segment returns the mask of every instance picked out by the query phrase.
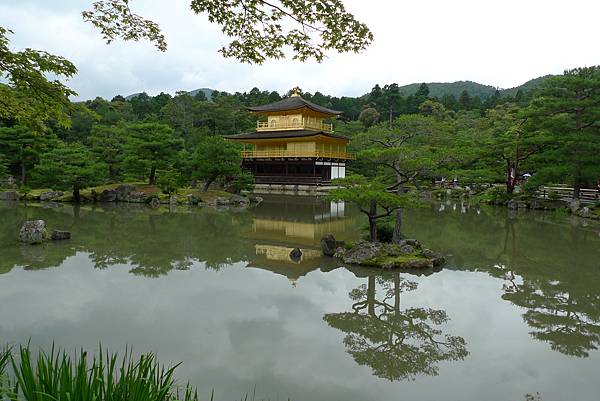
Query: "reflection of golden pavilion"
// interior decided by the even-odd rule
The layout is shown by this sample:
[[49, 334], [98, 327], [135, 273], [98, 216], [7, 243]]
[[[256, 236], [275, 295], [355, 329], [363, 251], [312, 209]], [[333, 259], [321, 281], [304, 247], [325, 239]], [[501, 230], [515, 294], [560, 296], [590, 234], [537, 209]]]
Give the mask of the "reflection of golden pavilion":
[[[286, 276], [294, 280], [323, 265], [326, 262], [332, 262], [323, 259], [320, 247], [320, 240], [322, 236], [328, 233], [343, 237], [353, 220], [346, 217], [343, 203], [329, 202], [315, 198], [294, 196], [286, 197], [278, 196], [271, 205], [268, 197], [256, 210], [256, 215], [250, 232], [246, 233], [246, 237], [256, 241], [255, 247], [257, 258], [248, 266], [269, 270]], [[302, 256], [296, 261], [289, 255], [295, 247], [302, 251]]]

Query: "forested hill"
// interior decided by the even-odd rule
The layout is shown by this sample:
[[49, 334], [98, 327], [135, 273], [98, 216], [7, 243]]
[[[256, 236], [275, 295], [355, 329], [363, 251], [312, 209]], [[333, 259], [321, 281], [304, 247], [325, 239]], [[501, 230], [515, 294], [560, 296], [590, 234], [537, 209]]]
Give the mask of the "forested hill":
[[[472, 97], [478, 96], [480, 99], [484, 100], [494, 95], [497, 88], [490, 85], [486, 85], [471, 81], [457, 81], [449, 83], [439, 83], [437, 82], [427, 83], [429, 90], [429, 95], [433, 97], [441, 98], [445, 95], [451, 95], [457, 98], [465, 91]], [[514, 97], [520, 88], [524, 93], [535, 89], [540, 86], [542, 82], [551, 75], [548, 75], [530, 80], [523, 84], [513, 88], [499, 89], [501, 96], [509, 96]], [[420, 87], [420, 82], [398, 87], [403, 95], [414, 95]]]
[[[441, 98], [445, 95], [450, 95], [458, 99], [465, 90], [471, 97], [479, 97], [482, 101], [494, 95], [496, 88], [490, 85], [486, 85], [471, 81], [457, 81], [449, 83], [437, 83], [439, 82], [426, 83], [429, 89], [429, 96], [435, 98]], [[548, 75], [530, 80], [519, 86], [513, 88], [501, 89], [499, 91], [501, 96], [506, 97], [515, 97], [518, 91], [529, 92], [539, 87], [546, 79], [552, 76]], [[403, 96], [414, 95], [420, 87], [421, 83], [414, 83], [398, 87]], [[207, 100], [212, 100], [213, 94], [218, 90], [207, 88], [200, 88], [187, 92], [190, 96], [195, 97], [199, 92], [203, 92]], [[136, 93], [125, 97], [126, 100], [130, 100], [142, 93]]]

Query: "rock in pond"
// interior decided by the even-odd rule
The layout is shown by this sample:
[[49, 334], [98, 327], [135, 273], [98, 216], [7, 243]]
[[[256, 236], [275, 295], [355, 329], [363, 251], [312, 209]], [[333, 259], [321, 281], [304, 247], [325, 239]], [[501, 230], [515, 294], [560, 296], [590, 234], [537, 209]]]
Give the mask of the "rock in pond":
[[344, 246], [344, 241], [337, 241], [333, 235], [334, 234], [327, 234], [321, 238], [320, 242], [323, 254], [326, 256], [334, 256], [338, 248]]
[[19, 241], [23, 243], [30, 244], [40, 244], [48, 239], [48, 234], [46, 224], [44, 220], [31, 220], [25, 222], [22, 226], [19, 233]]
[[256, 205], [261, 203], [263, 200], [263, 198], [259, 196], [255, 195], [250, 195], [248, 198], [251, 203]]
[[230, 204], [238, 206], [246, 206], [250, 204], [250, 200], [248, 198], [235, 194], [237, 195], [233, 195], [229, 200]]
[[51, 239], [57, 241], [62, 240], [66, 240], [71, 238], [71, 234], [69, 231], [61, 230], [53, 230], [51, 235]]
[[155, 208], [159, 208], [161, 204], [160, 199], [156, 197], [152, 197], [149, 203], [150, 207]]
[[215, 200], [215, 205], [218, 206], [228, 206], [230, 205], [230, 201], [227, 199], [223, 197], [217, 197]]
[[60, 197], [64, 194], [62, 191], [47, 191], [49, 192], [44, 192], [39, 196], [40, 201], [49, 201], [54, 200]]

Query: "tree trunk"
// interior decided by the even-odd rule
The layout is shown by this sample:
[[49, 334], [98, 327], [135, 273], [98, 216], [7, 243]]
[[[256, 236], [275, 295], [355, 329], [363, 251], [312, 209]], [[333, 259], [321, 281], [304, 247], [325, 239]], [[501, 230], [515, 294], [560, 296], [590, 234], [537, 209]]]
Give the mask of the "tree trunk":
[[149, 185], [154, 185], [156, 181], [156, 167], [152, 165], [149, 178]]
[[73, 189], [73, 201], [76, 203], [80, 203], [81, 199], [80, 194], [80, 190], [78, 186], [74, 186]]
[[579, 200], [580, 198], [581, 187], [582, 185], [580, 180], [578, 176], [577, 178], [576, 176], [573, 191], [573, 199], [575, 200]]
[[203, 192], [205, 192], [209, 189], [210, 185], [214, 182], [215, 178], [208, 178], [205, 182], [203, 189]]
[[114, 169], [113, 165], [109, 163], [108, 166], [108, 175], [109, 179], [111, 182], [114, 181]]
[[26, 167], [24, 161], [22, 161], [21, 164], [21, 184], [24, 185], [25, 185], [26, 181]]
[[401, 240], [402, 217], [402, 208], [401, 210], [400, 208], [396, 210], [396, 214], [395, 223], [393, 234], [392, 242], [396, 244], [399, 244]]
[[377, 214], [377, 204], [375, 200], [371, 200], [370, 204], [369, 219], [369, 223], [370, 241], [372, 242], [376, 242], [377, 240], [377, 229], [376, 218], [375, 218]]
[[508, 195], [511, 195], [514, 191], [516, 179], [516, 175], [515, 177], [516, 172], [511, 163], [510, 162], [507, 166], [506, 176], [506, 191]]

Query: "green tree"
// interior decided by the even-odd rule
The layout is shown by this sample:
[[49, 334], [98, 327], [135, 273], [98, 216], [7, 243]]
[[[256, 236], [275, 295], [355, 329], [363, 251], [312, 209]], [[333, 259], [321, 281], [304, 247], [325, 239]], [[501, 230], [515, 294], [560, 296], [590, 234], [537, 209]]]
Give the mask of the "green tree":
[[79, 143], [66, 144], [59, 142], [53, 149], [41, 155], [40, 161], [35, 167], [33, 171], [33, 177], [37, 182], [52, 186], [55, 189], [72, 190], [73, 198], [73, 202], [81, 202], [80, 190], [90, 186], [96, 185], [102, 182], [106, 169], [105, 165], [101, 162], [96, 161], [91, 152], [85, 147]]
[[541, 153], [548, 145], [548, 136], [539, 131], [534, 131], [532, 126], [529, 130], [522, 129], [527, 120], [516, 105], [506, 104], [487, 111], [485, 122], [488, 127], [487, 143], [479, 149], [490, 157], [483, 157], [483, 162], [492, 161], [486, 165], [491, 168], [499, 162], [503, 165], [507, 194], [513, 194], [523, 164], [535, 155]]
[[403, 115], [394, 120], [391, 130], [380, 125], [355, 136], [352, 141], [353, 145], [360, 149], [358, 153], [359, 159], [384, 168], [391, 182], [387, 189], [402, 193], [404, 186], [408, 183], [417, 184], [417, 180], [424, 176], [431, 176], [449, 158], [445, 151], [447, 143], [452, 141], [444, 121], [438, 121], [434, 118], [421, 115]]
[[20, 181], [23, 186], [28, 182], [28, 171], [37, 163], [40, 153], [46, 149], [49, 141], [49, 137], [37, 134], [27, 127], [18, 125], [10, 128], [4, 127], [0, 127], [0, 155], [3, 155], [5, 161], [13, 172], [20, 177]]
[[209, 136], [204, 138], [200, 141], [192, 158], [191, 163], [195, 178], [204, 180], [204, 191], [208, 190], [211, 184], [219, 178], [233, 176], [239, 174], [241, 170], [241, 153], [238, 145], [227, 141], [220, 136]]
[[[373, 242], [377, 241], [377, 221], [389, 216], [395, 211], [412, 203], [412, 199], [405, 194], [401, 196], [391, 193], [386, 190], [385, 185], [378, 180], [364, 177], [359, 175], [350, 175], [345, 178], [333, 180], [333, 183], [338, 187], [330, 191], [330, 199], [334, 201], [347, 201], [356, 204], [361, 212], [367, 216], [369, 224], [369, 240]], [[395, 231], [394, 240], [398, 241], [400, 232], [399, 221], [396, 221], [397, 226]]]
[[365, 128], [369, 128], [378, 122], [380, 118], [380, 113], [373, 107], [368, 106], [363, 109], [360, 114], [358, 118]]
[[[231, 1], [215, 0], [190, 0], [190, 7], [195, 14], [206, 13], [210, 22], [217, 23], [225, 34], [234, 39], [219, 51], [226, 57], [234, 57], [243, 62], [261, 63], [270, 58], [280, 59], [285, 56], [284, 48], [290, 48], [293, 52], [293, 58], [303, 61], [313, 58], [320, 62], [324, 59], [326, 50], [332, 49], [339, 52], [361, 52], [373, 41], [373, 36], [366, 25], [356, 20], [352, 14], [346, 11], [342, 1], [338, 0], [280, 0], [276, 5], [262, 0], [255, 1], [235, 0]], [[109, 43], [117, 38], [128, 40], [147, 39], [155, 43], [159, 50], [166, 51], [167, 44], [157, 24], [130, 11], [129, 0], [100, 0], [93, 3], [93, 9], [82, 13], [85, 19], [101, 30], [103, 36]]]
[[170, 127], [164, 124], [156, 123], [137, 123], [124, 126], [125, 131], [127, 135], [127, 141], [124, 147], [124, 158], [128, 171], [140, 177], [147, 177], [148, 181], [151, 185], [156, 183], [156, 171], [160, 169], [165, 170], [172, 164], [177, 153], [182, 146], [182, 140], [175, 137], [174, 132]]
[[128, 138], [125, 129], [121, 126], [94, 125], [88, 140], [89, 147], [98, 160], [103, 161], [107, 167], [107, 177], [110, 182], [115, 182], [119, 180], [122, 174], [125, 150]]
[[[183, 138], [186, 144], [188, 143], [194, 129], [195, 114], [197, 114], [196, 102], [193, 97], [184, 91], [180, 91], [166, 104], [162, 108], [160, 112], [162, 120], [166, 122], [174, 129], [176, 134], [182, 138]], [[203, 93], [202, 91], [197, 93]]]
[[9, 172], [7, 164], [8, 164], [4, 156], [0, 154], [0, 181], [5, 179], [9, 174]]
[[232, 180], [231, 187], [236, 194], [240, 194], [243, 191], [251, 191], [254, 189], [255, 181], [254, 177], [251, 173], [241, 170], [243, 171], [238, 172], [236, 176]]
[[60, 78], [70, 78], [77, 72], [75, 65], [63, 58], [46, 52], [28, 49], [16, 52], [11, 51], [8, 36], [13, 32], [0, 26], [0, 119], [13, 119], [36, 132], [43, 132], [47, 127], [47, 122], [51, 120], [62, 126], [70, 126], [68, 111], [71, 105], [68, 97], [77, 94], [58, 79], [49, 80], [46, 75], [50, 75]]
[[460, 94], [458, 101], [459, 107], [464, 110], [470, 110], [472, 107], [472, 100], [470, 95], [466, 90], [462, 90], [464, 91]]
[[580, 189], [587, 184], [593, 184], [600, 176], [600, 165], [597, 158], [600, 153], [600, 66], [567, 70], [563, 75], [548, 78], [530, 105], [528, 112], [528, 123], [539, 129], [547, 130], [553, 137], [555, 145], [542, 154], [538, 160], [542, 161], [536, 175], [536, 180], [570, 183], [574, 189], [574, 199], [579, 199]]
[[182, 178], [180, 172], [172, 169], [163, 171], [159, 171], [158, 174], [157, 184], [163, 193], [170, 195], [174, 194], [177, 190], [182, 184]]

